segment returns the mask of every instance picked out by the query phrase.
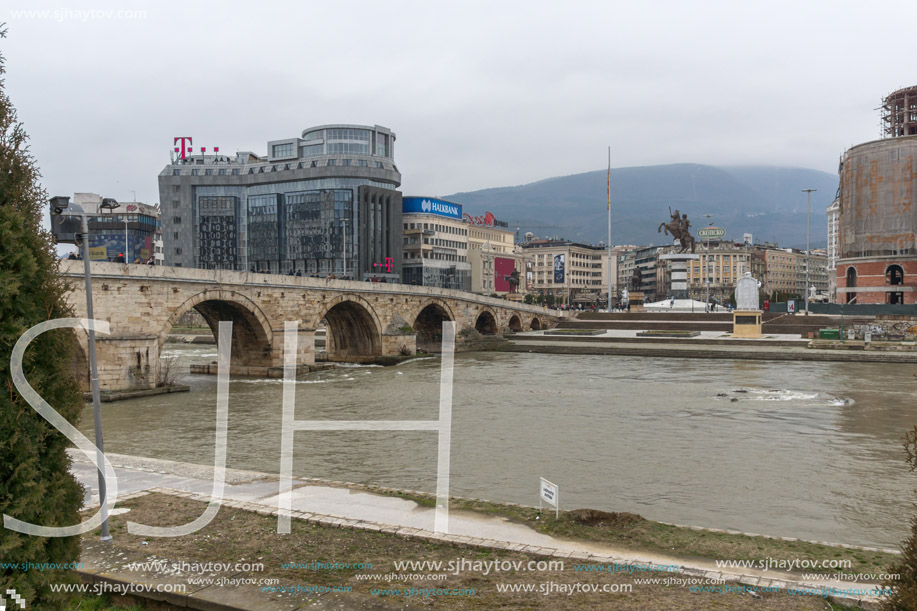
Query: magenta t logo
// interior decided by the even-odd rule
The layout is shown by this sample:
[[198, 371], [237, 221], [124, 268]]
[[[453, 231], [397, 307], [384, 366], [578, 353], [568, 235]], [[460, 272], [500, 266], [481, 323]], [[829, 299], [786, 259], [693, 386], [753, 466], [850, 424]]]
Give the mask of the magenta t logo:
[[193, 148], [189, 147], [192, 143], [192, 137], [175, 137], [173, 140], [173, 144], [178, 144], [180, 141], [180, 147], [176, 146], [174, 149], [174, 153], [180, 153], [180, 159], [185, 159], [187, 153], [193, 152]]

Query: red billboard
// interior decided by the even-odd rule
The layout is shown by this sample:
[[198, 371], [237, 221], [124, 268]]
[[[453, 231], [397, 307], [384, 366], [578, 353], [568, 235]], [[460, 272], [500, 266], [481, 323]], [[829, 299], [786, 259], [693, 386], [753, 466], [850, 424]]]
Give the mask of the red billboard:
[[511, 282], [515, 268], [515, 259], [500, 257], [495, 257], [494, 262], [495, 278], [494, 287], [496, 292], [515, 292], [516, 287]]

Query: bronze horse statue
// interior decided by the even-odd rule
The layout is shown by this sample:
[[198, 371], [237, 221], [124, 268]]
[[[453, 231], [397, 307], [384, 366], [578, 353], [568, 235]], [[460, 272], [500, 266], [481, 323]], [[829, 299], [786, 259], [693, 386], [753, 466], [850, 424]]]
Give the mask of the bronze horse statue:
[[687, 214], [680, 214], [677, 209], [671, 214], [672, 219], [669, 223], [661, 222], [656, 232], [661, 232], [665, 230], [666, 235], [672, 235], [674, 239], [678, 240], [681, 246], [680, 253], [685, 253], [689, 246], [692, 254], [695, 252], [696, 242], [690, 231], [690, 222], [687, 218]]

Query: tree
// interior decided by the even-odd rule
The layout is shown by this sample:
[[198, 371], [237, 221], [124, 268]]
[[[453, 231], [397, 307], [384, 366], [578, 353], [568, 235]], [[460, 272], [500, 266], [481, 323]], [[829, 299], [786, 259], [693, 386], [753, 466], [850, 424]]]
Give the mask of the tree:
[[[883, 601], [883, 609], [890, 611], [903, 611], [917, 609], [917, 516], [913, 516], [910, 521], [911, 534], [902, 544], [902, 558], [889, 569], [889, 574], [898, 574], [898, 579], [886, 581], [883, 586], [891, 590], [892, 594]], [[903, 444], [907, 461], [912, 473], [917, 469], [917, 425], [905, 435]]]
[[[49, 234], [40, 227], [47, 197], [38, 182], [39, 173], [27, 145], [27, 136], [5, 91], [4, 62], [0, 55], [0, 378], [6, 386], [0, 393], [0, 513], [43, 526], [65, 526], [78, 524], [83, 492], [69, 471], [70, 460], [65, 451], [68, 439], [49, 424], [17, 393], [11, 379], [10, 360], [14, 344], [27, 329], [42, 321], [70, 316], [64, 297], [66, 287], [57, 271], [57, 257]], [[33, 341], [23, 358], [23, 372], [34, 389], [69, 422], [75, 423], [82, 408], [81, 396], [69, 368], [76, 338], [68, 328], [42, 334]], [[7, 563], [68, 563], [77, 561], [80, 553], [78, 537], [48, 538], [25, 535], [0, 527], [0, 558]], [[12, 588], [28, 602], [29, 608], [65, 609], [69, 595], [51, 593], [49, 584], [73, 580], [72, 571], [49, 571], [0, 569], [0, 593]], [[0, 38], [5, 37], [5, 25], [0, 23]]]

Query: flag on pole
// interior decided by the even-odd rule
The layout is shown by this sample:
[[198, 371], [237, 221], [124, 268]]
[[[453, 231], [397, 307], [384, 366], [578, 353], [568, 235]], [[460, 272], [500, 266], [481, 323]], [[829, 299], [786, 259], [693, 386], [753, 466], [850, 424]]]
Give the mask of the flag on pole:
[[610, 211], [610, 173], [611, 169], [610, 160], [610, 146], [609, 149], [608, 165], [607, 184], [607, 210]]

